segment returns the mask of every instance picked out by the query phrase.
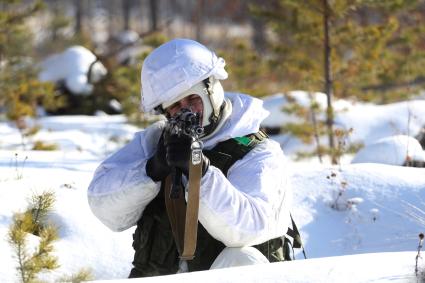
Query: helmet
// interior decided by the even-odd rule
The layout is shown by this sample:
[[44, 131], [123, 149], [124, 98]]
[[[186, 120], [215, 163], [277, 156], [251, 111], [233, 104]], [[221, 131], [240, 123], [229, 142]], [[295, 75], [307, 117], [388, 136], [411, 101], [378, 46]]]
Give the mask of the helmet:
[[203, 113], [202, 126], [205, 127], [218, 122], [223, 104], [224, 100], [224, 91], [220, 81], [213, 78], [215, 77], [211, 77], [198, 83], [186, 91], [185, 91], [172, 100], [170, 100], [161, 104], [162, 109], [165, 109], [185, 97], [193, 94], [197, 94], [201, 98], [203, 106]]
[[224, 102], [224, 92], [219, 80], [226, 79], [228, 75], [224, 68], [225, 62], [223, 58], [217, 57], [215, 53], [211, 51], [201, 44], [195, 41], [187, 39], [174, 39], [160, 46], [151, 53], [145, 60], [142, 67], [141, 76], [142, 92], [141, 108], [144, 112], [148, 112], [165, 108], [183, 98], [191, 94], [198, 94], [201, 98], [204, 106], [202, 126], [207, 126], [219, 118], [220, 110]]

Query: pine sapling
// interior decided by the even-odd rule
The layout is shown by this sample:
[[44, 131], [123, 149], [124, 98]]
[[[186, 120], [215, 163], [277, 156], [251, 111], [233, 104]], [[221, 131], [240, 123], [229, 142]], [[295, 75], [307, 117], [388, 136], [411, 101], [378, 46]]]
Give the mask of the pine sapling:
[[50, 191], [46, 191], [39, 195], [33, 195], [30, 201], [29, 209], [28, 209], [31, 213], [33, 218], [34, 226], [34, 230], [30, 232], [38, 236], [39, 232], [43, 229], [43, 225], [45, 221], [48, 214], [52, 211], [55, 200], [55, 194]]
[[[40, 272], [55, 269], [59, 267], [58, 258], [52, 255], [54, 248], [53, 244], [58, 238], [57, 227], [51, 224], [47, 224], [47, 215], [52, 210], [55, 200], [55, 196], [53, 192], [44, 192], [39, 195], [33, 195], [29, 201], [28, 209], [23, 213], [16, 213], [13, 218], [8, 234], [8, 240], [15, 252], [15, 256], [18, 263], [17, 269], [20, 282], [25, 283], [32, 283], [41, 282], [36, 278]], [[93, 280], [93, 277], [89, 269], [82, 269], [76, 273], [69, 276], [60, 278], [57, 282], [70, 282], [74, 283]], [[29, 234], [33, 234], [39, 239], [37, 247], [29, 247], [27, 242]]]
[[94, 278], [90, 270], [85, 268], [83, 268], [76, 273], [71, 275], [72, 276], [65, 276], [59, 279], [59, 282], [67, 282], [76, 283], [90, 281], [94, 279]]
[[[18, 262], [17, 269], [21, 282], [26, 283], [36, 282], [37, 274], [45, 270], [51, 270], [55, 269], [59, 266], [57, 258], [51, 254], [54, 248], [53, 244], [58, 238], [56, 227], [45, 223], [45, 217], [52, 208], [55, 200], [53, 192], [45, 192], [40, 195], [32, 197], [32, 201], [25, 212], [15, 214], [8, 233], [8, 241], [12, 246], [15, 252], [15, 256]], [[39, 242], [34, 252], [30, 252], [27, 243], [28, 234], [33, 234], [39, 237]]]
[[40, 232], [40, 241], [38, 246], [33, 253], [29, 253], [27, 245], [27, 239], [28, 231], [34, 230], [34, 223], [32, 215], [29, 211], [22, 214], [15, 214], [13, 221], [8, 234], [8, 242], [13, 246], [18, 263], [17, 269], [21, 282], [26, 283], [35, 282], [38, 273], [44, 270], [52, 270], [58, 268], [57, 258], [51, 254], [53, 251], [53, 243], [57, 238], [57, 230], [52, 226], [44, 227]]

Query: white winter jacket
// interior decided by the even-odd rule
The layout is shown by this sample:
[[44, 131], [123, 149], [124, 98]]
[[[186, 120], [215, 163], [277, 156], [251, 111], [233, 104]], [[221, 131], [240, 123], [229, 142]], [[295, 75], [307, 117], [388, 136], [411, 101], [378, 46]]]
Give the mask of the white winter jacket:
[[[288, 170], [285, 157], [278, 143], [268, 139], [251, 150], [243, 159], [235, 162], [228, 172], [227, 178], [219, 169], [211, 165], [201, 181], [199, 215], [199, 221], [212, 236], [229, 247], [240, 247], [258, 244], [285, 234], [290, 223], [289, 210], [291, 199], [291, 190], [288, 180]], [[93, 212], [106, 226], [115, 231], [121, 231], [129, 228], [136, 224], [149, 202], [153, 200], [160, 190], [160, 182], [155, 183], [146, 175], [145, 166], [147, 161], [154, 153], [165, 122], [158, 122], [137, 133], [131, 142], [103, 162], [97, 169], [88, 190], [88, 201]], [[269, 114], [262, 106], [262, 101], [242, 94], [225, 93], [232, 103], [232, 113], [218, 133], [204, 141], [205, 148], [210, 149], [219, 142], [257, 132], [261, 121]]]

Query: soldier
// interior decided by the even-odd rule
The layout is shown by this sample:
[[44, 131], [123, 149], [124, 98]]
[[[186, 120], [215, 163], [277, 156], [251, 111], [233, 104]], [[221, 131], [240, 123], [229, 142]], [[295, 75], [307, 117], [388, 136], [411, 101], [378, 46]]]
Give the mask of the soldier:
[[164, 133], [168, 121], [160, 121], [137, 133], [132, 141], [103, 162], [97, 169], [88, 191], [88, 198], [92, 211], [106, 226], [115, 231], [123, 231], [137, 224], [137, 228], [133, 236], [135, 255], [130, 277], [139, 277], [171, 274], [183, 271], [195, 271], [215, 268], [281, 261], [285, 259], [284, 239], [291, 222], [290, 212], [291, 192], [285, 156], [278, 143], [270, 139], [260, 129], [260, 123], [269, 114], [262, 106], [262, 101], [244, 94], [224, 92], [220, 80], [226, 79], [228, 75], [224, 68], [226, 61], [196, 41], [185, 39], [174, 39], [155, 49], [144, 61], [141, 74], [142, 84], [142, 99], [141, 106], [144, 112], [154, 112], [163, 114], [170, 120], [183, 109], [188, 109], [199, 115], [204, 132], [199, 136], [203, 144], [203, 164], [200, 185], [198, 237], [194, 259], [183, 265], [176, 247], [170, 222], [165, 206], [164, 180], [175, 167], [183, 172], [182, 182], [186, 187], [191, 143], [191, 139], [184, 135], [168, 135]]

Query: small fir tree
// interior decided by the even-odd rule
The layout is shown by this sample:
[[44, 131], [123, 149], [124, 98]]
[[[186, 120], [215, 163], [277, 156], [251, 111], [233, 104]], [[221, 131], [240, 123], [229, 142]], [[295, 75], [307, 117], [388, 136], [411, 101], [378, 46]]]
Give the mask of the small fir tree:
[[29, 232], [37, 236], [44, 228], [47, 218], [48, 214], [52, 211], [55, 201], [55, 194], [50, 191], [46, 191], [39, 195], [33, 195], [29, 202], [30, 204], [28, 210], [32, 215], [32, 219], [34, 224], [34, 230], [30, 231]]
[[66, 276], [59, 279], [59, 282], [66, 282], [77, 283], [81, 282], [92, 281], [94, 278], [90, 270], [88, 269], [82, 269], [78, 272], [70, 276]]
[[[52, 208], [55, 200], [54, 194], [50, 192], [46, 192], [39, 195], [33, 196], [28, 209], [23, 213], [18, 213], [14, 215], [13, 220], [8, 233], [8, 241], [13, 247], [18, 264], [17, 269], [21, 282], [25, 283], [38, 282], [37, 275], [43, 271], [55, 269], [59, 267], [57, 257], [51, 255], [54, 249], [53, 244], [58, 238], [57, 232], [57, 228], [44, 222], [47, 214]], [[30, 252], [27, 243], [27, 238], [29, 233], [39, 237], [39, 243], [35, 250]]]

